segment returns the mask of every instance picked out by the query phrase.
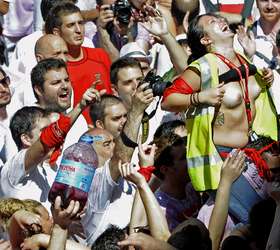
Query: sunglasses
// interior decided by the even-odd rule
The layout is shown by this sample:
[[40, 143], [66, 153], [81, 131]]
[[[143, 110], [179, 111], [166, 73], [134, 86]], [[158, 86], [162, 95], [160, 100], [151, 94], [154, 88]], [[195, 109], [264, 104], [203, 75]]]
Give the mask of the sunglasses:
[[10, 80], [9, 76], [5, 76], [4, 78], [0, 80], [0, 84], [5, 85], [9, 85], [10, 84]]

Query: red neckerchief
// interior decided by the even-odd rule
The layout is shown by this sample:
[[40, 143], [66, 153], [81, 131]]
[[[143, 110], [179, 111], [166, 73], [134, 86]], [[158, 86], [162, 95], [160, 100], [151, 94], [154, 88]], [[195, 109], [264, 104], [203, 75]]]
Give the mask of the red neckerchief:
[[257, 150], [253, 148], [246, 148], [242, 149], [249, 158], [250, 158], [257, 168], [259, 176], [266, 179], [266, 180], [270, 180], [271, 176], [270, 173], [269, 168], [266, 162], [262, 157], [261, 154], [268, 150], [276, 143], [279, 143], [276, 141], [264, 147], [259, 150]]
[[243, 92], [243, 97], [245, 105], [246, 114], [248, 122], [249, 130], [250, 132], [252, 125], [252, 116], [251, 105], [249, 96], [248, 83], [249, 73], [249, 69], [247, 63], [245, 63], [241, 56], [237, 54], [236, 55], [241, 65], [242, 63], [245, 67], [246, 74], [245, 78], [245, 82], [243, 81], [242, 74], [238, 67], [228, 59], [226, 58], [222, 55], [217, 53], [212, 53], [214, 54], [218, 57], [231, 69], [235, 69], [237, 72], [240, 78], [239, 83]]

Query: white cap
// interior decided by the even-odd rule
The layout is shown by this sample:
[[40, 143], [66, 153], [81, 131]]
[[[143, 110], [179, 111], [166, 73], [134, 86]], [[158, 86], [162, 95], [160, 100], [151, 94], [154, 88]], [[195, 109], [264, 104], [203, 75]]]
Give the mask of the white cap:
[[141, 60], [141, 59], [143, 60], [144, 59], [148, 61], [149, 63], [150, 64], [152, 60], [152, 55], [147, 55], [143, 49], [136, 43], [138, 42], [131, 42], [126, 44], [121, 48], [120, 53], [120, 57], [129, 57]]
[[176, 41], [182, 40], [186, 40], [187, 38], [187, 34], [185, 33], [183, 33], [176, 36]]

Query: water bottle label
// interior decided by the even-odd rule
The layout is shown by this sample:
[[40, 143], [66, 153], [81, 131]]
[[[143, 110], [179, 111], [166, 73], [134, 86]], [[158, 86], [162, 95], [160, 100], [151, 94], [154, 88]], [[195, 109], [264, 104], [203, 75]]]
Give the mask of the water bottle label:
[[85, 192], [89, 192], [91, 185], [92, 180], [95, 173], [95, 168], [80, 162], [76, 162], [71, 160], [67, 160], [63, 159], [61, 162], [60, 166], [55, 179], [55, 182], [57, 182], [69, 185], [74, 187], [80, 189]]

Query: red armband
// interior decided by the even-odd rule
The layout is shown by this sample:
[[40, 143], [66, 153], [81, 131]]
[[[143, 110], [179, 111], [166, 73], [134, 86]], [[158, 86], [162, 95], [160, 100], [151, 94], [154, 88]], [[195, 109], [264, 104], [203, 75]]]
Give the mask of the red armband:
[[71, 119], [68, 117], [64, 115], [60, 114], [60, 115], [59, 119], [55, 122], [51, 124], [42, 131], [40, 138], [41, 142], [49, 148], [57, 147], [58, 146], [62, 145], [67, 134], [71, 127]]
[[192, 94], [194, 92], [192, 87], [181, 77], [177, 77], [173, 82], [172, 86], [171, 86], [166, 89], [165, 90], [163, 96], [163, 101], [171, 94], [175, 93], [186, 94]]
[[152, 174], [155, 169], [155, 167], [153, 166], [148, 166], [146, 167], [139, 167], [141, 168], [137, 171], [142, 175], [143, 175], [147, 182], [149, 182], [150, 179]]

